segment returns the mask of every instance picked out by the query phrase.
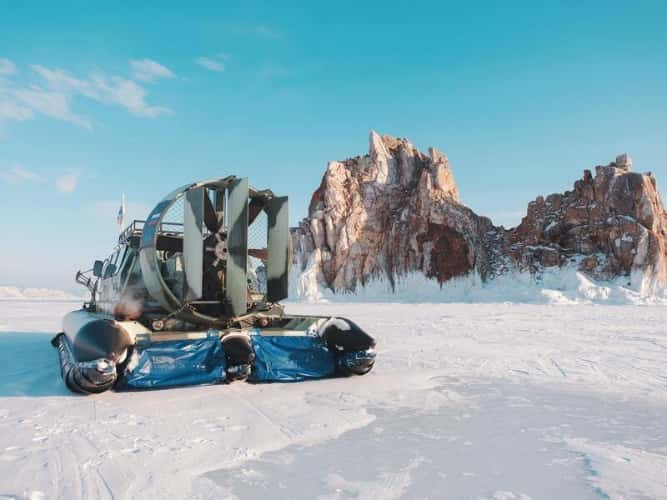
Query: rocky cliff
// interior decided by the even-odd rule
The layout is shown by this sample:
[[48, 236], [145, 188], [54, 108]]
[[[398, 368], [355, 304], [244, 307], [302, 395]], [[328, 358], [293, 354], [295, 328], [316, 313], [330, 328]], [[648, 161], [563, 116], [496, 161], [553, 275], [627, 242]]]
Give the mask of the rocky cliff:
[[620, 276], [629, 276], [635, 269], [660, 283], [667, 282], [667, 216], [653, 174], [632, 172], [632, 161], [628, 155], [621, 155], [608, 165], [595, 167], [595, 177], [590, 170], [585, 170], [583, 178], [575, 182], [573, 190], [538, 198], [529, 204], [527, 212], [520, 225], [507, 233], [505, 251], [520, 269], [538, 273], [541, 267], [558, 266], [573, 263], [582, 271], [596, 279], [608, 280]]
[[313, 274], [319, 285], [337, 292], [351, 292], [375, 279], [385, 279], [392, 285], [402, 276], [416, 272], [443, 283], [452, 278], [476, 272], [485, 280], [516, 270], [538, 274], [546, 267], [574, 265], [595, 279], [611, 279], [640, 269], [662, 283], [667, 281], [667, 217], [652, 175], [631, 172], [631, 160], [624, 154], [609, 165], [596, 167], [595, 177], [587, 170], [571, 191], [538, 198], [529, 204], [526, 216], [518, 227], [508, 230], [493, 225], [489, 219], [478, 215], [462, 204], [449, 161], [443, 153], [432, 148], [425, 154], [416, 149], [409, 141], [371, 132], [368, 155], [329, 163], [320, 186], [313, 195], [307, 216], [292, 232], [296, 269]]

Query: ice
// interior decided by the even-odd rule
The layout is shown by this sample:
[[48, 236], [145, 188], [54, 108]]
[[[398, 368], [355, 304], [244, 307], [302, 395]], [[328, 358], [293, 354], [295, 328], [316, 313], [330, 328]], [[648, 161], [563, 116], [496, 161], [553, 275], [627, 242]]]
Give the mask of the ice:
[[[615, 443], [597, 442], [584, 438], [566, 440], [566, 444], [574, 451], [580, 454], [584, 461], [589, 472], [589, 479], [599, 491], [611, 498], [664, 498], [667, 490], [667, 455], [626, 446]], [[626, 481], [627, 476], [634, 479], [630, 482]]]
[[314, 264], [311, 260], [302, 274], [293, 268], [290, 282], [294, 284], [289, 297], [295, 302], [342, 302], [460, 303], [499, 303], [556, 304], [610, 304], [623, 305], [627, 304], [648, 305], [652, 304], [667, 305], [667, 288], [654, 282], [650, 275], [637, 271], [630, 276], [604, 282], [596, 282], [572, 266], [560, 268], [544, 268], [538, 276], [527, 273], [511, 272], [485, 282], [475, 273], [450, 280], [441, 285], [435, 280], [426, 278], [419, 272], [397, 277], [393, 290], [389, 281], [379, 278], [356, 290], [354, 294], [342, 293], [334, 294], [320, 284]]
[[545, 232], [549, 232], [550, 230], [558, 225], [558, 222], [556, 221], [551, 221], [544, 229]]
[[0, 317], [6, 329], [0, 335], [0, 498], [310, 498], [482, 498], [486, 499], [591, 498], [666, 498], [664, 471], [667, 464], [667, 379], [665, 371], [667, 308], [615, 305], [571, 304], [566, 306], [510, 303], [358, 303], [288, 304], [289, 312], [350, 318], [378, 338], [376, 370], [363, 377], [285, 384], [205, 386], [149, 392], [109, 393], [87, 398], [68, 394], [59, 377], [57, 352], [48, 344], [64, 313], [77, 303], [8, 301], [0, 303]]

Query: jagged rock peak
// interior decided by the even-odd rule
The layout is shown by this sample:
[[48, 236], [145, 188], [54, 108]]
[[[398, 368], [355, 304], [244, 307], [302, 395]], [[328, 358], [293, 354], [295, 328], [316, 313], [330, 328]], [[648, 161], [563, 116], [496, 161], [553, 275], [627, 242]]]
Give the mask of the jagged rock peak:
[[667, 216], [653, 175], [631, 172], [632, 161], [628, 154], [622, 154], [608, 165], [595, 167], [595, 176], [585, 169], [583, 178], [575, 182], [573, 190], [538, 198], [529, 204], [527, 214], [519, 226], [509, 232], [509, 253], [521, 268], [535, 271], [541, 267], [560, 266], [573, 261], [580, 261], [580, 269], [595, 278], [606, 280], [621, 276], [629, 276], [636, 270], [648, 272], [648, 277], [667, 284]]
[[632, 163], [633, 165], [632, 159], [626, 152], [617, 156], [614, 163], [619, 168], [629, 171], [632, 169]]
[[389, 157], [389, 154], [385, 146], [385, 143], [382, 136], [379, 135], [375, 130], [371, 130], [369, 137], [369, 156], [373, 159]]
[[417, 271], [443, 282], [452, 277], [466, 274], [475, 267], [490, 268], [484, 244], [491, 226], [490, 221], [478, 217], [459, 201], [458, 190], [447, 156], [431, 147], [428, 155], [421, 152], [405, 138], [396, 138], [371, 131], [369, 135], [369, 151], [367, 155], [329, 163], [320, 186], [313, 196], [308, 216], [292, 233], [297, 262], [303, 271], [309, 261], [316, 271], [318, 282], [336, 291], [353, 291], [357, 286], [379, 277], [384, 277], [393, 283], [397, 276]]
[[[373, 181], [380, 185], [400, 185], [413, 188], [421, 182], [427, 182], [430, 188], [441, 191], [442, 195], [459, 202], [459, 193], [447, 155], [434, 148], [429, 148], [428, 154], [421, 153], [407, 138], [398, 138], [388, 135], [380, 135], [375, 130], [371, 130], [369, 136], [369, 154], [363, 158], [356, 157], [343, 162], [347, 167], [360, 169], [364, 171], [363, 181]], [[425, 179], [425, 172], [430, 179]]]

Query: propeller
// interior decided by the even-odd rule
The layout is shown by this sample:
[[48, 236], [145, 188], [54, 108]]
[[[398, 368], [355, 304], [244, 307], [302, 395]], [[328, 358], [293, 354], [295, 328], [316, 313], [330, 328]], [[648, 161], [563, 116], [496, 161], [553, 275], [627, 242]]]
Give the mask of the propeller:
[[205, 204], [204, 223], [210, 234], [205, 240], [205, 251], [208, 252], [206, 260], [206, 264], [217, 270], [221, 270], [228, 256], [227, 239], [227, 233], [224, 226], [225, 192], [213, 189], [208, 191], [215, 195], [215, 207], [210, 197], [207, 193]]
[[[163, 308], [184, 318], [208, 321], [214, 321], [223, 317], [238, 317], [247, 313], [248, 305], [248, 257], [255, 257], [263, 262], [267, 302], [276, 302], [287, 296], [287, 278], [290, 262], [287, 198], [274, 196], [270, 190], [258, 191], [250, 188], [246, 179], [229, 176], [220, 180], [186, 185], [170, 193], [155, 206], [148, 217], [141, 236], [140, 264], [143, 280], [149, 295]], [[259, 215], [266, 219], [267, 235], [265, 248], [248, 248], [249, 225], [257, 223]], [[164, 219], [177, 201], [183, 201], [183, 235], [174, 234], [173, 219]]]
[[223, 263], [227, 260], [228, 255], [228, 251], [226, 239], [226, 234], [223, 230], [222, 232], [215, 232], [206, 239], [207, 246], [205, 248], [205, 252], [212, 252], [211, 256], [213, 259], [211, 263], [212, 267], [219, 269]]
[[[226, 261], [228, 256], [227, 239], [227, 232], [224, 228], [223, 220], [224, 206], [224, 192], [215, 190], [207, 190], [215, 194], [215, 201], [218, 206], [217, 211], [209, 196], [205, 196], [204, 205], [204, 223], [211, 235], [205, 239], [205, 251], [211, 253], [212, 259], [210, 263], [215, 269], [222, 269], [222, 264]], [[248, 226], [252, 225], [265, 208], [265, 204], [264, 200], [257, 198], [252, 198], [248, 205]], [[249, 248], [247, 253], [251, 256], [264, 261], [268, 260], [268, 250], [265, 248]]]
[[[184, 211], [183, 260], [185, 279], [185, 285], [184, 296], [186, 300], [197, 300], [212, 293], [204, 293], [204, 281], [212, 282], [219, 292], [223, 287], [217, 275], [217, 271], [222, 269], [228, 253], [223, 222], [224, 204], [224, 191], [202, 187], [187, 190], [184, 201]], [[204, 230], [204, 225], [210, 234], [205, 237]], [[214, 194], [214, 201], [211, 200], [210, 194]]]
[[[283, 279], [286, 254], [272, 254], [268, 245], [263, 248], [248, 248], [248, 227], [255, 222], [260, 214], [264, 212], [269, 216], [268, 239], [286, 247], [287, 242], [277, 234], [288, 231], [282, 220], [286, 223], [286, 209], [283, 198], [277, 203], [260, 196], [250, 198], [247, 179], [236, 179], [225, 188], [201, 186], [188, 190], [185, 197], [184, 214], [183, 263], [185, 278], [185, 300], [221, 300], [226, 298], [234, 315], [245, 313], [248, 284], [248, 256], [259, 259], [267, 265], [273, 278], [270, 288], [273, 300], [285, 294]], [[276, 224], [276, 218], [283, 209], [280, 218], [281, 223]]]

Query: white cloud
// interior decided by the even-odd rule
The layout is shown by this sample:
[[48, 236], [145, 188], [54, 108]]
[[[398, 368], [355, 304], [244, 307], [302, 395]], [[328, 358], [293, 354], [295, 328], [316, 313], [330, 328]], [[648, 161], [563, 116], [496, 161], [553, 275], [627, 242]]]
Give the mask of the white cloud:
[[28, 120], [34, 117], [33, 111], [28, 107], [18, 101], [8, 80], [7, 81], [0, 72], [0, 126], [4, 120], [5, 121], [13, 120], [14, 121], [23, 121]]
[[[87, 128], [92, 128], [92, 121], [87, 117], [78, 114], [71, 108], [76, 99], [85, 98], [107, 105], [116, 105], [139, 117], [156, 117], [172, 112], [167, 107], [150, 105], [147, 101], [148, 93], [146, 89], [133, 80], [114, 75], [110, 76], [102, 72], [95, 73], [86, 78], [79, 78], [61, 69], [53, 69], [40, 65], [34, 65], [30, 67], [42, 81], [25, 86], [18, 86], [7, 80], [0, 79], [0, 122], [4, 120], [29, 120], [40, 114], [56, 119], [66, 121]], [[151, 60], [136, 61], [144, 71], [142, 78], [149, 78], [149, 71], [151, 79], [166, 78], [168, 74], [173, 76], [170, 70]]]
[[87, 118], [75, 114], [70, 108], [70, 98], [68, 94], [57, 91], [50, 91], [37, 87], [32, 87], [28, 89], [23, 89], [15, 91], [15, 95], [19, 102], [32, 110], [53, 118], [58, 119], [79, 125], [89, 129], [92, 128], [92, 124]]
[[56, 188], [59, 192], [66, 193], [71, 193], [75, 191], [79, 182], [80, 173], [72, 170], [56, 177], [46, 176], [32, 170], [26, 168], [20, 165], [17, 165], [4, 170], [0, 169], [0, 180], [13, 185], [28, 183], [35, 183], [54, 182]]
[[78, 183], [78, 175], [70, 173], [61, 176], [56, 179], [55, 183], [57, 190], [63, 193], [71, 193], [75, 191]]
[[65, 93], [79, 93], [87, 97], [93, 97], [94, 91], [90, 83], [72, 76], [62, 69], [50, 69], [41, 65], [32, 65], [31, 69], [43, 79], [48, 87], [52, 90]]
[[20, 103], [12, 96], [2, 95], [2, 91], [0, 88], [0, 123], [4, 120], [25, 121], [34, 117], [34, 112], [28, 107]]
[[155, 61], [148, 59], [141, 60], [131, 60], [130, 64], [132, 68], [135, 79], [145, 82], [152, 82], [161, 79], [169, 79], [174, 78], [174, 74], [171, 70]]
[[116, 76], [108, 76], [101, 72], [94, 73], [88, 80], [81, 80], [74, 77], [61, 70], [53, 70], [40, 66], [33, 66], [33, 69], [45, 79], [49, 88], [66, 93], [78, 94], [102, 103], [119, 105], [135, 115], [145, 117], [154, 117], [170, 112], [168, 108], [151, 106], [146, 101], [147, 91], [134, 81]]
[[16, 67], [14, 63], [8, 59], [2, 58], [0, 58], [0, 75], [12, 75], [16, 73]]
[[135, 82], [121, 77], [107, 77], [102, 74], [96, 74], [91, 80], [98, 94], [92, 98], [102, 102], [117, 104], [137, 116], [154, 118], [161, 115], [171, 113], [170, 109], [163, 107], [149, 105], [146, 101], [147, 91]]
[[40, 174], [20, 166], [15, 166], [9, 169], [0, 171], [0, 178], [7, 183], [12, 184], [19, 184], [27, 182], [41, 182], [45, 179]]
[[211, 71], [217, 72], [221, 72], [225, 70], [225, 65], [223, 61], [207, 57], [200, 57], [194, 60], [199, 65]]

